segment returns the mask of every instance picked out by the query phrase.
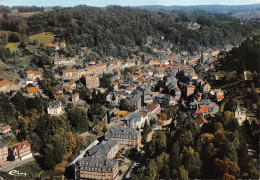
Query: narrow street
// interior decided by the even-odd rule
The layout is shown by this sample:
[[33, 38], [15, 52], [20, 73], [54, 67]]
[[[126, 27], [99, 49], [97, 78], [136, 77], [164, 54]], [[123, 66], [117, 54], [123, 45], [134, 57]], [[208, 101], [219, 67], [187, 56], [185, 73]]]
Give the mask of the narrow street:
[[12, 161], [12, 162], [9, 161], [1, 165], [0, 170], [0, 171], [4, 171], [7, 172], [15, 168], [23, 165], [24, 164], [31, 162], [35, 160], [34, 157], [31, 157], [27, 159], [21, 161], [21, 160]]
[[47, 98], [49, 97], [44, 94], [42, 88], [41, 90], [37, 81], [35, 84], [35, 85], [42, 98], [47, 99], [49, 99]]

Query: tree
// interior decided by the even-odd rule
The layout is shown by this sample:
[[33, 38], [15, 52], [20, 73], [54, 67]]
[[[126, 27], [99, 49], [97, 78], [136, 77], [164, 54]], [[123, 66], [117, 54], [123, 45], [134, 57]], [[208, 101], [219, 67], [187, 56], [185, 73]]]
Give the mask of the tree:
[[29, 136], [30, 138], [30, 142], [32, 147], [32, 151], [37, 152], [41, 151], [40, 150], [41, 145], [42, 147], [42, 142], [39, 136], [34, 132], [30, 132]]
[[19, 42], [20, 39], [18, 33], [10, 33], [8, 38], [8, 42]]
[[89, 102], [90, 98], [90, 93], [89, 89], [85, 86], [81, 86], [76, 88], [76, 92], [80, 94], [79, 95], [80, 99], [82, 99], [88, 102]]
[[53, 62], [51, 58], [49, 56], [45, 55], [36, 55], [32, 58], [31, 62], [37, 66], [41, 68], [44, 68], [45, 65], [51, 65]]
[[67, 118], [69, 123], [72, 127], [74, 131], [78, 131], [81, 132], [85, 131], [89, 129], [89, 122], [87, 114], [84, 110], [77, 108], [70, 108], [66, 110], [68, 114], [68, 118]]
[[235, 176], [231, 175], [230, 175], [226, 173], [227, 174], [224, 174], [222, 179], [225, 180], [235, 180]]
[[20, 93], [22, 92], [17, 92], [16, 94], [11, 100], [14, 105], [16, 109], [17, 110], [21, 113], [24, 113], [22, 114], [26, 113], [26, 98]]
[[120, 109], [123, 110], [131, 111], [132, 107], [131, 102], [130, 104], [129, 100], [126, 99], [122, 99], [120, 102]]
[[155, 133], [154, 134], [152, 138], [152, 141], [150, 143], [148, 147], [148, 152], [150, 156], [155, 156], [159, 155], [164, 152], [165, 152], [167, 144], [166, 136], [163, 132], [159, 131]]
[[191, 147], [184, 147], [183, 152], [183, 158], [182, 160], [185, 168], [188, 172], [189, 173], [189, 177], [193, 179], [198, 178], [200, 173], [201, 163], [200, 157], [198, 153], [194, 151], [195, 150]]
[[19, 46], [18, 47], [22, 49], [25, 49], [27, 46], [28, 45], [27, 42], [23, 41], [19, 44]]
[[62, 162], [64, 157], [66, 148], [65, 141], [65, 137], [62, 136], [58, 134], [57, 134], [53, 137], [53, 141], [52, 143], [54, 147], [53, 150], [53, 156], [54, 156], [53, 158], [56, 164], [58, 164]]
[[15, 157], [13, 153], [11, 153], [7, 156], [7, 160], [10, 161], [14, 161], [15, 159]]
[[40, 154], [41, 152], [42, 158], [41, 165], [43, 169], [51, 170], [52, 169], [55, 167], [56, 163], [54, 159], [53, 151], [54, 147], [50, 144], [48, 144], [44, 145], [40, 150]]
[[188, 180], [189, 179], [188, 172], [183, 166], [182, 166], [178, 168], [178, 176], [180, 180]]
[[217, 158], [214, 160], [215, 166], [215, 171], [216, 177], [222, 178], [225, 175], [223, 174], [227, 174], [227, 173], [236, 177], [238, 177], [239, 173], [240, 173], [240, 169], [236, 163], [227, 158], [225, 158], [222, 160]]
[[167, 115], [165, 113], [161, 113], [159, 116], [159, 119], [162, 121], [166, 121], [167, 119]]
[[171, 160], [170, 163], [171, 169], [178, 169], [178, 166], [179, 168], [181, 164], [180, 151], [179, 142], [177, 141], [173, 143], [170, 155]]
[[73, 132], [68, 132], [66, 135], [66, 156], [65, 154], [66, 159], [70, 157], [73, 153], [77, 146], [76, 137], [76, 136], [71, 133]]

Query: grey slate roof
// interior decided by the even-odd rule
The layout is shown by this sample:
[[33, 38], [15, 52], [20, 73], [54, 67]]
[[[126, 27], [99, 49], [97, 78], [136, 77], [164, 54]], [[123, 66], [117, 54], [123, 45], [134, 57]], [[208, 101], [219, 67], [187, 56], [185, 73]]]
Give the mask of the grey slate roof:
[[244, 108], [238, 105], [236, 106], [234, 111], [237, 112], [244, 112], [246, 110]]
[[129, 96], [129, 100], [132, 102], [137, 102], [141, 97], [141, 92], [138, 91], [134, 91], [131, 96], [130, 98]]
[[127, 127], [116, 127], [112, 129], [105, 134], [105, 137], [108, 138], [116, 138], [133, 139], [137, 139], [140, 133], [140, 132], [134, 129]]
[[141, 113], [137, 112], [138, 113], [131, 113], [128, 117], [128, 119], [131, 119], [135, 121], [140, 121], [143, 116]]
[[119, 143], [117, 141], [112, 139], [109, 139], [100, 143], [96, 146], [88, 151], [87, 153], [89, 156], [96, 157], [106, 157], [114, 146], [115, 146]]
[[61, 106], [61, 102], [59, 101], [53, 101], [49, 103], [48, 107], [51, 108], [57, 108]]
[[117, 161], [105, 158], [100, 158], [92, 156], [88, 156], [80, 160], [82, 164], [80, 167], [80, 169], [95, 172], [113, 172], [113, 170], [118, 164], [118, 162]]

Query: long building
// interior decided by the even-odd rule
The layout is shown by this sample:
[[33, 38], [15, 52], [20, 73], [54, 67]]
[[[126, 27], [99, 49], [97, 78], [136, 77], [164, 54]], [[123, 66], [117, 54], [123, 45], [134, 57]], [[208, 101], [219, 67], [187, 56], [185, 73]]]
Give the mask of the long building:
[[87, 179], [95, 179], [110, 180], [114, 180], [118, 178], [118, 162], [115, 160], [109, 159], [105, 157], [86, 156], [86, 157], [78, 161], [75, 165], [75, 178], [76, 180]]
[[113, 139], [118, 141], [121, 150], [121, 148], [123, 148], [127, 150], [128, 149], [135, 149], [139, 150], [139, 148], [141, 144], [141, 133], [138, 131], [134, 129], [126, 127], [116, 127], [105, 133], [105, 139]]

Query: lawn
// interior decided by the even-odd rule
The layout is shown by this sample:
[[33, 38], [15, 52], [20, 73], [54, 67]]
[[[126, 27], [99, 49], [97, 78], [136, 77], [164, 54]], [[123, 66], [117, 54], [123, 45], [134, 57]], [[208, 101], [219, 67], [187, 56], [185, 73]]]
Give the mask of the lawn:
[[18, 47], [20, 43], [8, 43], [5, 47], [10, 49], [11, 52], [13, 52], [19, 49], [18, 48]]
[[13, 135], [6, 137], [2, 139], [1, 138], [1, 142], [7, 145], [8, 146], [10, 146], [19, 142], [15, 136]]
[[11, 81], [15, 81], [18, 77], [12, 72], [8, 70], [7, 72], [6, 70], [2, 71], [0, 69], [0, 78]]
[[30, 41], [36, 40], [40, 43], [39, 44], [43, 43], [45, 46], [49, 43], [51, 43], [54, 39], [54, 35], [50, 33], [39, 33], [41, 34], [37, 34], [29, 37]]

